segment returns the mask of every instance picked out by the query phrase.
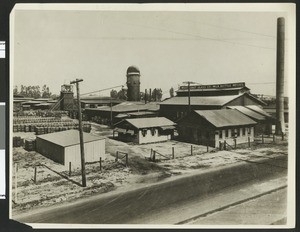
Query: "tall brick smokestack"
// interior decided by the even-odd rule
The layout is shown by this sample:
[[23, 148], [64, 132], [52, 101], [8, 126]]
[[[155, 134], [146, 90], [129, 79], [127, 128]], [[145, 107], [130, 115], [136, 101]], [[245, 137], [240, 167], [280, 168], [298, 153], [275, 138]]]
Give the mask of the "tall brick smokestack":
[[277, 47], [276, 68], [276, 126], [275, 131], [278, 136], [279, 135], [285, 132], [284, 113], [284, 68], [285, 38], [285, 18], [281, 17], [277, 19]]

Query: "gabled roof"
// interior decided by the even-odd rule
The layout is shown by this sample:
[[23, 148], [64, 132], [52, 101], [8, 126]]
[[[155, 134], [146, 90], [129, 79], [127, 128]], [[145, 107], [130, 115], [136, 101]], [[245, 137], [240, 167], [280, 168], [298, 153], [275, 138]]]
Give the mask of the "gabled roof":
[[[231, 101], [243, 95], [241, 94], [237, 94], [239, 95], [218, 96], [192, 96], [190, 97], [191, 105], [196, 105], [215, 106], [222, 106]], [[187, 105], [188, 103], [188, 97], [186, 96], [177, 96], [170, 98], [160, 103], [160, 105]]]
[[229, 109], [235, 109], [247, 116], [255, 120], [261, 121], [266, 120], [266, 116], [265, 116], [254, 111], [244, 106], [228, 106]]
[[263, 115], [267, 117], [271, 117], [271, 115], [267, 113], [267, 112], [263, 110], [264, 109], [256, 105], [247, 105], [246, 107], [254, 111]]
[[111, 107], [109, 106], [105, 106], [92, 109], [88, 109], [88, 110], [101, 111], [111, 111], [112, 109], [112, 112], [121, 113], [131, 112], [144, 111], [148, 110], [149, 111], [155, 111], [159, 110], [159, 104], [155, 102], [148, 103], [146, 104], [143, 102], [131, 102], [127, 101], [119, 104], [115, 105]]
[[[79, 136], [79, 131], [77, 130], [65, 130], [67, 131], [62, 131], [48, 134], [40, 135], [37, 136], [37, 137], [48, 141], [63, 147], [67, 147], [73, 145], [79, 144], [80, 143]], [[93, 135], [83, 132], [83, 137], [84, 143], [90, 142], [98, 140], [101, 140], [105, 139], [105, 138]]]
[[219, 110], [198, 110], [194, 111], [195, 113], [203, 118], [217, 128], [227, 127], [240, 126], [254, 125], [257, 123], [251, 119], [238, 111], [234, 109], [221, 109]]
[[[223, 106], [232, 101], [240, 97], [245, 96], [249, 97], [255, 101], [256, 101], [262, 105], [266, 105], [266, 103], [265, 103], [259, 99], [248, 93], [244, 93], [240, 94], [233, 95], [213, 96], [192, 96], [190, 97], [191, 105], [210, 106]], [[188, 103], [188, 96], [176, 96], [171, 98], [167, 99], [160, 103], [160, 105], [187, 105]]]
[[[126, 122], [130, 124], [134, 127], [138, 129], [147, 128], [161, 127], [170, 126], [174, 126], [177, 124], [164, 117], [154, 117], [152, 118], [143, 118], [127, 119], [123, 120], [125, 121], [120, 122], [120, 124], [124, 122]], [[117, 128], [118, 127], [117, 125], [119, 124], [116, 124]]]

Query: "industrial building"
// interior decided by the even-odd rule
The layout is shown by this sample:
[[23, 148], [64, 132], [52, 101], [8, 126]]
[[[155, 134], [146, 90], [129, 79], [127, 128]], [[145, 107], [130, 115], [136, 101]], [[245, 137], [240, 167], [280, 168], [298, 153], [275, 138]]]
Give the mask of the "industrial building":
[[[247, 92], [231, 95], [219, 95], [218, 91], [215, 90], [216, 96], [190, 96], [192, 97], [184, 96], [177, 96], [168, 99], [160, 103], [160, 107], [159, 116], [162, 116], [176, 122], [180, 119], [188, 114], [189, 110], [189, 98], [190, 100], [190, 110], [205, 110], [224, 109], [228, 106], [236, 106], [259, 105], [265, 105], [265, 103], [260, 100]], [[221, 90], [224, 92], [224, 89]]]
[[114, 131], [118, 133], [118, 137], [120, 140], [137, 143], [139, 144], [143, 144], [166, 141], [171, 139], [174, 135], [175, 123], [163, 117], [156, 117], [152, 118], [144, 118], [126, 119], [116, 124]]
[[224, 141], [231, 146], [235, 144], [247, 143], [248, 141], [253, 142], [254, 138], [254, 127], [257, 123], [253, 120], [238, 111], [234, 109], [221, 109], [217, 110], [197, 110], [193, 111], [188, 115], [177, 122], [179, 138], [184, 141], [201, 145], [209, 146], [214, 147], [218, 147], [220, 142], [224, 144]]
[[[79, 167], [81, 164], [80, 148], [79, 131], [77, 130], [68, 130], [49, 134], [40, 135], [36, 137], [36, 150], [41, 154], [50, 159], [67, 167], [71, 161], [72, 167]], [[83, 136], [85, 153], [85, 162], [92, 162], [99, 161], [99, 159], [105, 155], [105, 138], [100, 137], [92, 135], [88, 133], [83, 132]]]
[[110, 124], [110, 123], [114, 124], [131, 115], [134, 117], [147, 117], [152, 116], [150, 117], [157, 116], [158, 114], [159, 108], [159, 104], [154, 102], [149, 103], [139, 102], [130, 102], [126, 101], [111, 107], [110, 106], [106, 106], [95, 108], [87, 108], [84, 112], [86, 120], [89, 120], [97, 122], [103, 124]]

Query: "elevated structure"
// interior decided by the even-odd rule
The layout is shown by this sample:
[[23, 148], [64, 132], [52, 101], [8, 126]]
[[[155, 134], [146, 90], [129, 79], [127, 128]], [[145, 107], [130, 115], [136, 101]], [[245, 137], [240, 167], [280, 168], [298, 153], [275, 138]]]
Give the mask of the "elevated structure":
[[60, 99], [60, 110], [73, 110], [74, 106], [74, 97], [73, 86], [68, 84], [65, 84], [61, 86]]
[[133, 66], [129, 66], [131, 67], [128, 67], [126, 77], [127, 75], [127, 95], [128, 101], [139, 101], [140, 99], [140, 71], [137, 67]]

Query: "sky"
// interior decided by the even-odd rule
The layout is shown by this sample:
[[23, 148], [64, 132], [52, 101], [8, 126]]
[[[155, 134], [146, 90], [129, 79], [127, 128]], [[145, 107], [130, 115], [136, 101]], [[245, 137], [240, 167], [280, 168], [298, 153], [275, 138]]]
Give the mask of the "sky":
[[[48, 85], [52, 93], [59, 94], [61, 84], [68, 84], [76, 78], [81, 78], [85, 81], [80, 83], [81, 94], [126, 84], [126, 70], [131, 65], [137, 66], [141, 72], [141, 90], [159, 88], [163, 89], [163, 98], [169, 97], [169, 90], [172, 86], [176, 90], [183, 81], [193, 81], [200, 84], [214, 84], [236, 82], [246, 82], [246, 86], [250, 88], [252, 93], [270, 95], [275, 95], [276, 83], [276, 25], [278, 17], [285, 17], [287, 27], [290, 20], [286, 12], [268, 12], [176, 11], [105, 11], [97, 10], [93, 11], [77, 10], [15, 10], [14, 36], [14, 52], [12, 58], [14, 62], [14, 69], [13, 85]], [[287, 93], [288, 79], [286, 75], [285, 96]], [[110, 91], [101, 91], [101, 96], [108, 95]], [[290, 52], [286, 48], [286, 58]], [[289, 39], [288, 32], [285, 40]]]

